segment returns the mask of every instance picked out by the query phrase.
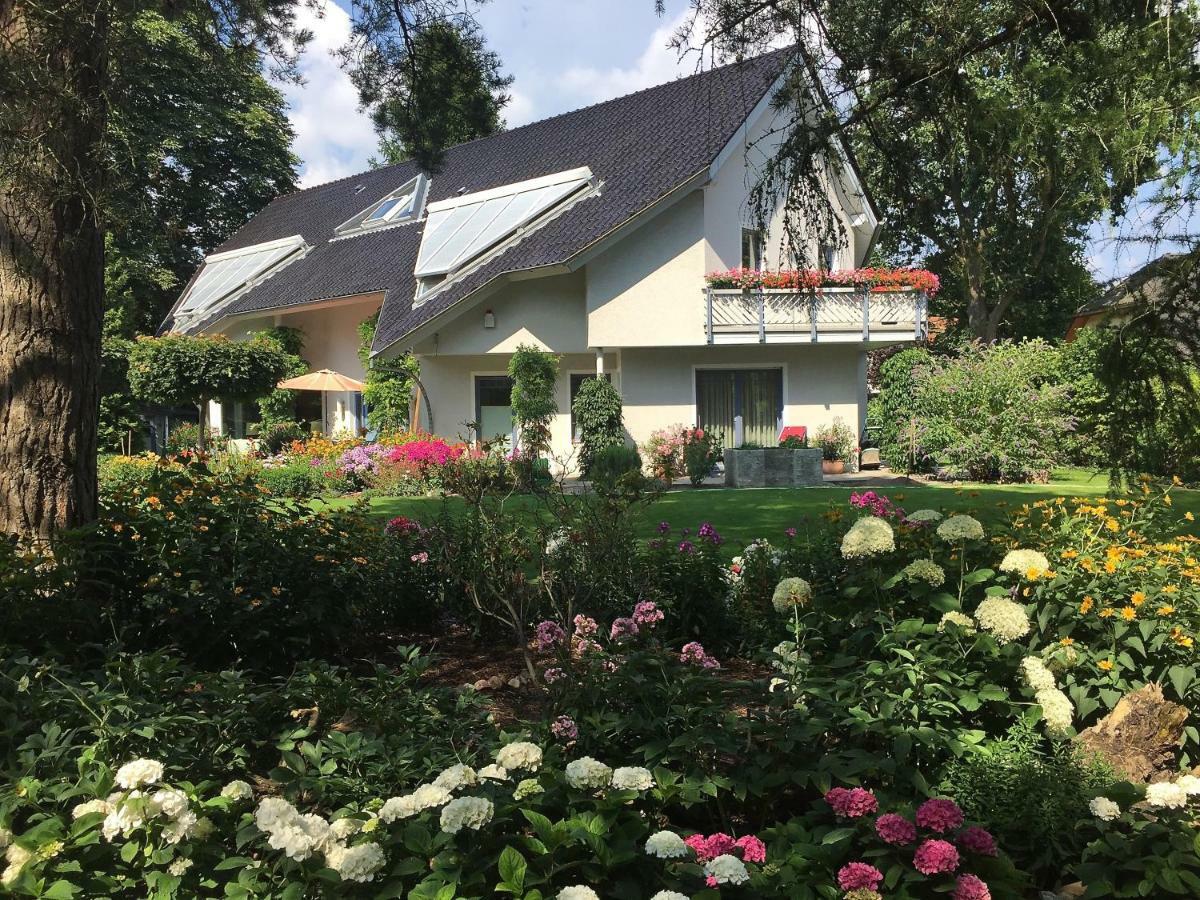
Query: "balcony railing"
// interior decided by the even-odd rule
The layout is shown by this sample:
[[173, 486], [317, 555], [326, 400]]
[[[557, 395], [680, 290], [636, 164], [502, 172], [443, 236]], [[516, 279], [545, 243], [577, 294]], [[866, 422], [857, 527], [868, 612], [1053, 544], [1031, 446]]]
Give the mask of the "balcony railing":
[[925, 339], [927, 325], [927, 296], [924, 292], [910, 289], [883, 291], [838, 287], [804, 290], [706, 288], [706, 336], [709, 344], [833, 342], [896, 342]]

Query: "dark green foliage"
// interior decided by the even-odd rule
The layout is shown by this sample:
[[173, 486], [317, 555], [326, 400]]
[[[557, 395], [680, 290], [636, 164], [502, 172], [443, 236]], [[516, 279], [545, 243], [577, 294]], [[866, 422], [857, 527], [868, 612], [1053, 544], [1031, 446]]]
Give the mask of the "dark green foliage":
[[266, 468], [257, 474], [257, 481], [270, 493], [277, 496], [304, 499], [311, 498], [329, 490], [321, 468], [312, 466], [307, 459], [300, 458], [296, 460], [289, 460], [285, 465]]
[[378, 313], [358, 325], [359, 345], [359, 357], [366, 372], [363, 398], [367, 408], [367, 417], [371, 428], [381, 433], [406, 429], [409, 424], [409, 407], [414, 385], [418, 375], [418, 366], [415, 356], [409, 355], [384, 360], [371, 358], [371, 349], [378, 321]]
[[608, 448], [625, 445], [625, 436], [621, 395], [607, 378], [586, 378], [580, 385], [572, 409], [580, 430], [580, 465], [584, 474], [590, 474], [598, 456]]
[[271, 456], [279, 453], [292, 442], [302, 440], [306, 434], [298, 423], [287, 421], [289, 422], [276, 422], [267, 424], [261, 428], [259, 437], [263, 450]]
[[606, 486], [614, 485], [624, 476], [634, 473], [640, 474], [642, 469], [642, 460], [636, 448], [621, 444], [604, 447], [592, 457], [588, 475], [595, 484]]
[[[558, 359], [554, 354], [529, 345], [519, 345], [510, 358], [508, 371], [513, 383], [511, 398], [512, 414], [518, 428], [522, 466], [530, 467], [550, 448], [550, 423], [557, 410], [555, 388], [558, 372]], [[523, 476], [528, 484], [532, 485], [533, 473], [532, 469]]]
[[252, 479], [235, 475], [211, 476], [199, 468], [160, 467], [135, 490], [107, 494], [99, 523], [90, 529], [67, 533], [51, 548], [59, 564], [48, 571], [37, 568], [42, 560], [11, 555], [0, 561], [0, 627], [7, 638], [31, 648], [77, 646], [114, 637], [130, 648], [174, 647], [203, 666], [237, 662], [256, 667], [290, 666], [296, 658], [345, 654], [371, 634], [428, 621], [435, 590], [429, 569], [412, 562], [419, 533], [388, 534], [357, 509], [314, 514], [307, 507], [263, 494]]
[[905, 472], [926, 471], [931, 461], [920, 438], [922, 434], [916, 387], [915, 369], [929, 363], [931, 355], [927, 349], [913, 347], [899, 352], [887, 359], [880, 368], [880, 394], [873, 402], [872, 417], [880, 426], [880, 439], [881, 457], [892, 470]]
[[1075, 827], [1078, 821], [1090, 817], [1088, 802], [1116, 779], [1113, 773], [1098, 763], [1084, 760], [1071, 744], [1050, 743], [1024, 718], [1012, 726], [1006, 735], [948, 765], [941, 790], [954, 797], [970, 818], [980, 821], [995, 835], [1002, 846], [1031, 872], [1042, 888], [1053, 888], [1064, 870], [1076, 862], [1087, 839], [1086, 832]]
[[[284, 326], [277, 326], [256, 335], [261, 339], [275, 343], [288, 360], [283, 378], [289, 378], [304, 374], [309, 371], [309, 366], [302, 357], [305, 335], [301, 329]], [[285, 389], [275, 388], [258, 400], [261, 426], [265, 427], [294, 425], [296, 417], [296, 400], [298, 392]]]

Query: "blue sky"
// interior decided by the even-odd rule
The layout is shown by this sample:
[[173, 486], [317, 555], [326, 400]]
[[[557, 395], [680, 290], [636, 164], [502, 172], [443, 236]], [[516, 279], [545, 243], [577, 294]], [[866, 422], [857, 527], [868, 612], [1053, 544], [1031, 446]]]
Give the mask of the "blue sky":
[[[682, 60], [666, 43], [687, 17], [688, 0], [667, 0], [664, 16], [655, 15], [653, 0], [491, 0], [478, 14], [489, 45], [499, 54], [506, 72], [513, 75], [512, 101], [505, 111], [506, 124], [513, 127], [664, 82], [696, 70], [697, 60], [693, 55]], [[315, 34], [301, 61], [305, 85], [284, 87], [296, 136], [295, 151], [302, 160], [301, 179], [303, 186], [316, 185], [364, 170], [378, 143], [368, 118], [359, 111], [355, 90], [330, 54], [349, 36], [349, 17], [344, 8], [329, 0], [321, 17], [302, 5], [301, 22]], [[1144, 210], [1117, 224], [1096, 223], [1091, 230], [1087, 254], [1090, 267], [1102, 280], [1124, 274], [1163, 250], [1118, 240], [1143, 230]]]

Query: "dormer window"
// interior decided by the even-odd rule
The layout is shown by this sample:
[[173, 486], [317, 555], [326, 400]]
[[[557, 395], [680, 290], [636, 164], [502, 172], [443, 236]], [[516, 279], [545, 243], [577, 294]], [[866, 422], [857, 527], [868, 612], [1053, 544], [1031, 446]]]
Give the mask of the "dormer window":
[[387, 226], [407, 223], [419, 219], [428, 187], [428, 181], [424, 175], [418, 175], [335, 229], [335, 234], [340, 237], [348, 236]]

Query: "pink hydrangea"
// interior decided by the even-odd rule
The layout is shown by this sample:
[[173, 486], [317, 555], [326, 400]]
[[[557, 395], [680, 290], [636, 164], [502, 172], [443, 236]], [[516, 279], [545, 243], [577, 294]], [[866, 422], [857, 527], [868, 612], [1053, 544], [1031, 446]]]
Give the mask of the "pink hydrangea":
[[875, 830], [879, 837], [887, 843], [894, 845], [903, 845], [911, 843], [916, 839], [917, 833], [915, 825], [909, 820], [900, 814], [888, 813], [879, 817], [875, 823]]
[[731, 853], [738, 846], [732, 837], [723, 833], [716, 833], [706, 837], [702, 834], [694, 834], [684, 840], [685, 844], [694, 851], [700, 863], [707, 862], [719, 856]]
[[926, 800], [918, 809], [916, 813], [916, 825], [938, 833], [946, 833], [954, 830], [963, 824], [964, 816], [963, 812], [953, 800], [940, 798]]
[[741, 850], [743, 860], [747, 862], [762, 863], [766, 861], [766, 848], [764, 843], [758, 838], [752, 835], [747, 835], [740, 838], [736, 841], [735, 846]]
[[883, 879], [883, 873], [873, 866], [863, 862], [849, 862], [837, 872], [838, 884], [843, 891], [849, 891], [859, 889], [875, 890]]
[[551, 725], [551, 732], [556, 739], [566, 742], [573, 741], [578, 738], [578, 728], [574, 720], [567, 716], [563, 715], [556, 718]]
[[994, 836], [984, 828], [977, 826], [970, 826], [959, 833], [956, 838], [958, 845], [969, 852], [984, 856], [995, 857], [998, 853], [997, 846]]
[[557, 646], [565, 640], [566, 634], [562, 627], [550, 620], [544, 620], [536, 626], [536, 642], [538, 650], [543, 652]]
[[596, 634], [598, 630], [598, 625], [595, 620], [585, 615], [580, 614], [575, 616], [573, 620], [574, 628], [574, 633], [579, 636], [586, 638]]
[[938, 839], [929, 839], [922, 843], [916, 850], [913, 863], [915, 868], [924, 874], [929, 875], [953, 872], [958, 866], [960, 860], [958, 852], [954, 845], [946, 841]]
[[632, 618], [638, 625], [652, 629], [654, 625], [664, 619], [664, 614], [653, 601], [643, 601], [636, 604], [632, 614]]
[[955, 890], [953, 894], [953, 900], [991, 900], [990, 890], [983, 880], [972, 874], [964, 874], [957, 877]]
[[612, 623], [610, 631], [610, 639], [617, 641], [626, 640], [635, 636], [640, 632], [637, 624], [633, 618], [625, 617], [621, 617], [615, 619]]
[[874, 794], [869, 790], [859, 787], [850, 789], [840, 788], [833, 788], [825, 794], [825, 800], [837, 815], [846, 818], [858, 818], [874, 812], [878, 809], [878, 801]]

